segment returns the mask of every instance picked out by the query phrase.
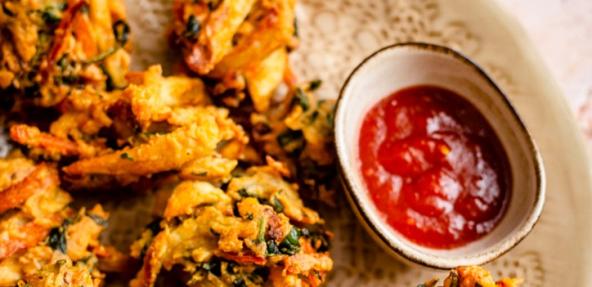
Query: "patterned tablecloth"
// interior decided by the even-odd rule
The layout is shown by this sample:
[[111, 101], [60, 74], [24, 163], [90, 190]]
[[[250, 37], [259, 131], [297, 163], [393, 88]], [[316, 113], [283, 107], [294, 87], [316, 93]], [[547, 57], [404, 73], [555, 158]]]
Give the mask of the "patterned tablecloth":
[[547, 66], [556, 79], [576, 116], [592, 149], [592, 14], [592, 0], [539, 0], [535, 1], [513, 0], [498, 0], [503, 7], [517, 18], [524, 27], [541, 54]]

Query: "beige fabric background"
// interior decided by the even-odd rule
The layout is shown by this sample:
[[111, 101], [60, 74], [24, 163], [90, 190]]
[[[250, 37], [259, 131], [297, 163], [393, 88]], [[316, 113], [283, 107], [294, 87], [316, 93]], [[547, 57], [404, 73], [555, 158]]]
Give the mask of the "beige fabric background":
[[588, 0], [498, 0], [507, 11], [514, 15], [527, 31], [532, 40], [538, 47], [546, 64], [551, 71], [562, 88], [574, 112], [588, 97], [592, 97], [592, 1]]
[[561, 87], [573, 111], [578, 114], [581, 123], [584, 129], [588, 130], [592, 121], [592, 117], [580, 113], [581, 106], [585, 104], [592, 105], [592, 0], [497, 0], [509, 13], [514, 15], [526, 30], [531, 39], [535, 43], [547, 66]]

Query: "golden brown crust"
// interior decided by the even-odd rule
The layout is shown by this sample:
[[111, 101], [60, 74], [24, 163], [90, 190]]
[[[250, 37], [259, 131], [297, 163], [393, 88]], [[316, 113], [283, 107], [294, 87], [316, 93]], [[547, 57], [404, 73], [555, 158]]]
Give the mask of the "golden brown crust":
[[20, 182], [13, 185], [0, 192], [0, 214], [10, 209], [19, 207], [31, 196], [38, 192], [42, 192], [57, 185], [59, 181], [56, 170], [46, 165], [40, 165], [24, 179]]
[[46, 0], [34, 1], [8, 0], [3, 2], [3, 10], [0, 16], [0, 30], [5, 37], [0, 38], [0, 88], [13, 92], [17, 103], [14, 108], [25, 113], [22, 104], [31, 104], [49, 107], [59, 104], [72, 92], [78, 90], [83, 86], [102, 91], [123, 88], [126, 84], [124, 77], [130, 62], [126, 49], [129, 28], [125, 22], [125, 13], [119, 0], [104, 1], [100, 0]]
[[[451, 271], [448, 276], [443, 282], [443, 287], [473, 287], [477, 286], [488, 287], [518, 287], [522, 281], [521, 279], [511, 278], [503, 278], [498, 281], [494, 281], [493, 276], [485, 268], [477, 266], [462, 266], [464, 267], [459, 267]], [[438, 279], [433, 279], [423, 284], [419, 285], [425, 287], [435, 287], [438, 283]]]
[[81, 151], [78, 145], [68, 140], [56, 137], [50, 134], [41, 132], [38, 128], [21, 124], [11, 126], [10, 131], [10, 135], [11, 139], [18, 143], [26, 146], [30, 148], [34, 148], [44, 150], [44, 153], [51, 157], [60, 156], [69, 156], [80, 155]]

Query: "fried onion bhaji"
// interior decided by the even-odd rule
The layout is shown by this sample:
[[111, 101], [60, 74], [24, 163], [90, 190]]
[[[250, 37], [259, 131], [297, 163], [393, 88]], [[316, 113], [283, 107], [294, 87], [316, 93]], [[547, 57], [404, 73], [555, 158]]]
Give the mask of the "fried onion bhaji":
[[[451, 271], [447, 278], [444, 281], [442, 287], [473, 287], [477, 286], [488, 287], [518, 287], [522, 281], [521, 279], [505, 278], [495, 281], [490, 273], [484, 268], [477, 266], [468, 266], [466, 267], [459, 267]], [[418, 287], [436, 287], [438, 282], [435, 278], [423, 284], [418, 285]]]
[[254, 143], [265, 154], [270, 155], [287, 164], [294, 179], [299, 182], [302, 188], [301, 195], [307, 198], [320, 201], [334, 206], [337, 173], [335, 162], [335, 152], [333, 146], [333, 120], [335, 104], [333, 100], [324, 100], [315, 98], [313, 92], [321, 83], [314, 81], [305, 86], [297, 87], [270, 111], [262, 114], [254, 113], [250, 115], [250, 133]]
[[[121, 177], [130, 177], [149, 176], [156, 173], [168, 171], [180, 171], [195, 165], [194, 162], [213, 157], [224, 151], [224, 146], [234, 142], [244, 146], [248, 140], [243, 130], [228, 117], [228, 111], [211, 105], [206, 105], [209, 101], [200, 80], [183, 77], [174, 77], [162, 78], [159, 66], [150, 69], [141, 75], [133, 75], [132, 83], [122, 94], [118, 103], [127, 107], [131, 117], [131, 129], [121, 134], [128, 134], [127, 143], [120, 148], [106, 151], [93, 157], [81, 159], [63, 169], [69, 175], [109, 175]], [[230, 156], [239, 156], [239, 151]]]
[[72, 199], [69, 194], [60, 189], [57, 170], [54, 166], [47, 164], [35, 164], [31, 161], [20, 156], [11, 156], [0, 161], [0, 286], [64, 286], [100, 286], [105, 275], [98, 269], [100, 259], [112, 257], [123, 259], [125, 256], [109, 247], [102, 246], [97, 240], [107, 221], [108, 215], [99, 204], [90, 210], [82, 209], [77, 212], [68, 206]]
[[[251, 142], [244, 155], [245, 160], [257, 164], [263, 162], [266, 155], [270, 155], [288, 164], [294, 177], [301, 184], [304, 197], [334, 204], [336, 179], [335, 157], [332, 145], [332, 133], [334, 101], [318, 100], [312, 93], [321, 85], [320, 80], [299, 86], [289, 67], [288, 52], [297, 45], [297, 33], [294, 10], [295, 0], [285, 0], [233, 1], [211, 1], [175, 0], [174, 5], [174, 37], [184, 53], [186, 66], [196, 74], [205, 77], [214, 103], [229, 109], [231, 118], [243, 126], [249, 135]], [[239, 13], [233, 13], [237, 7], [246, 8]]]
[[[174, 0], [174, 33], [176, 40], [182, 48], [185, 62], [188, 68], [199, 75], [217, 80], [213, 95], [234, 94], [240, 98], [244, 98], [246, 89], [258, 112], [267, 110], [275, 88], [281, 83], [288, 63], [287, 56], [288, 50], [293, 48], [296, 42], [295, 31], [294, 0]], [[236, 101], [228, 104], [236, 105]]]
[[[74, 91], [81, 89], [93, 89], [102, 91], [122, 88], [126, 86], [125, 76], [131, 59], [126, 49], [129, 38], [129, 27], [126, 22], [125, 9], [121, 0], [5, 0], [1, 2], [0, 17], [0, 89], [3, 97], [15, 95], [17, 102], [30, 102], [38, 106], [50, 107], [58, 104]], [[4, 97], [3, 102], [11, 101]]]
[[95, 176], [113, 176], [124, 182], [132, 182], [140, 177], [168, 171], [185, 171], [199, 169], [195, 162], [204, 162], [205, 158], [214, 158], [222, 155], [232, 159], [239, 157], [243, 146], [247, 143], [248, 138], [241, 127], [233, 122], [228, 116], [228, 111], [211, 105], [202, 80], [179, 76], [163, 77], [160, 66], [154, 66], [143, 72], [129, 74], [128, 78], [131, 84], [121, 93], [91, 94], [69, 97], [64, 108], [66, 112], [50, 125], [49, 131], [45, 132], [34, 126], [19, 124], [11, 125], [10, 134], [12, 141], [27, 147], [32, 155], [41, 155], [47, 159], [59, 159], [63, 157], [71, 157], [78, 159], [63, 169], [66, 175], [73, 177]]
[[285, 181], [281, 176], [288, 171], [280, 164], [271, 160], [268, 166], [252, 167], [243, 172], [234, 173], [229, 182], [222, 184], [213, 184], [207, 181], [193, 180], [181, 180], [174, 188], [163, 213], [163, 218], [159, 225], [153, 223], [132, 246], [132, 256], [142, 259], [143, 266], [129, 286], [136, 287], [154, 286], [162, 269], [171, 270], [176, 267], [183, 271], [186, 286], [318, 286], [323, 283], [327, 274], [332, 268], [333, 262], [328, 253], [328, 240], [331, 235], [324, 228], [324, 222], [315, 211], [305, 207], [298, 194], [298, 186]]

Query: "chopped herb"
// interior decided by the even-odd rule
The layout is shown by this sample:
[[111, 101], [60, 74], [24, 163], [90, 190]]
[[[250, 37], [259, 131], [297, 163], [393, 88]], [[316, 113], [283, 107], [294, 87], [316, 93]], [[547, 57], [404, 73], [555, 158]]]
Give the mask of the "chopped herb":
[[[220, 259], [216, 258], [214, 258], [208, 263], [207, 264], [207, 268], [209, 269], [204, 269], [211, 273], [217, 276], [221, 276], [222, 272], [221, 267], [221, 263]], [[203, 267], [202, 268], [206, 265], [205, 264], [201, 266]]]
[[297, 155], [303, 150], [304, 146], [304, 140], [302, 131], [296, 131], [288, 129], [277, 136], [277, 140], [280, 146], [287, 152], [292, 155]]
[[330, 111], [326, 116], [326, 121], [328, 125], [332, 127], [334, 124], [334, 110]]
[[250, 274], [253, 277], [250, 277], [252, 281], [256, 281], [260, 282], [260, 285], [264, 285], [262, 281], [266, 281], [269, 276], [269, 269], [266, 267], [256, 267], [254, 271]]
[[248, 213], [246, 217], [248, 220], [253, 220], [254, 217], [252, 213]]
[[309, 100], [307, 96], [302, 89], [298, 88], [297, 88], [295, 92], [295, 96], [294, 101], [298, 103], [302, 108], [305, 111], [309, 109], [310, 105]]
[[299, 237], [299, 233], [297, 229], [296, 228], [292, 228], [288, 234], [284, 239], [284, 242], [287, 242], [294, 245], [299, 245], [299, 240], [298, 242]]
[[266, 244], [267, 246], [266, 252], [267, 256], [276, 255], [276, 254], [280, 254], [280, 251], [275, 241], [273, 240], [268, 240]]
[[108, 70], [102, 62], [100, 65], [100, 67], [106, 77], [106, 90], [108, 91], [112, 91], [117, 88], [124, 88], [122, 87], [118, 87]]
[[212, 268], [211, 267], [209, 263], [203, 263], [201, 267], [205, 270], [208, 271]]
[[238, 193], [241, 197], [250, 197], [252, 196], [248, 193], [246, 188], [241, 188], [237, 191]]
[[120, 46], [123, 46], [128, 42], [129, 38], [130, 28], [128, 24], [124, 21], [120, 19], [115, 22], [112, 27], [115, 38], [117, 42]]
[[312, 247], [318, 252], [324, 252], [329, 251], [330, 247], [330, 243], [329, 239], [326, 234], [322, 233], [314, 232], [315, 233], [308, 231], [311, 233], [307, 236], [310, 236], [311, 244]]
[[263, 216], [259, 218], [258, 225], [258, 234], [256, 239], [255, 242], [256, 243], [258, 244], [264, 242], [265, 238], [266, 225], [266, 221], [264, 217]]
[[298, 22], [296, 17], [294, 17], [294, 23], [293, 21], [294, 31], [294, 35], [295, 37], [299, 37], [299, 31]]
[[247, 284], [245, 282], [243, 278], [240, 278], [233, 281], [233, 287], [247, 287]]
[[65, 84], [70, 85], [75, 84], [79, 81], [79, 77], [72, 75], [61, 75], [63, 76], [56, 77], [55, 80], [58, 84]]
[[183, 36], [188, 39], [193, 41], [197, 39], [199, 32], [201, 28], [201, 24], [200, 23], [195, 16], [196, 15], [190, 15], [187, 21], [185, 29]]
[[65, 222], [61, 227], [56, 227], [50, 230], [48, 238], [48, 244], [52, 249], [61, 251], [62, 253], [66, 254], [67, 250], [67, 244], [66, 231], [67, 227]]
[[65, 259], [60, 259], [56, 261], [55, 265], [58, 267], [60, 267], [66, 264], [67, 262], [67, 260]]
[[61, 16], [59, 15], [59, 11], [57, 11], [56, 7], [47, 7], [41, 12], [41, 16], [43, 20], [46, 24], [50, 26], [54, 25], [59, 24], [61, 20]]
[[[458, 274], [454, 273], [456, 272], [451, 272], [449, 276], [450, 282], [449, 287], [459, 287], [460, 282], [459, 279]], [[478, 283], [476, 283], [475, 287], [480, 287], [480, 284]]]
[[208, 175], [208, 172], [206, 171], [202, 172], [200, 172], [194, 173], [196, 172], [192, 173], [195, 177], [196, 176], [203, 177]]
[[319, 112], [320, 111], [316, 110], [312, 112], [309, 117], [309, 121], [310, 123], [314, 123], [318, 117], [319, 116]]
[[229, 274], [236, 274], [236, 270], [237, 264], [233, 262], [227, 262], [227, 264], [226, 269]]
[[119, 48], [120, 47], [113, 47], [95, 57], [88, 60], [81, 62], [84, 64], [92, 64], [100, 62], [104, 60], [108, 57], [114, 54]]
[[309, 89], [310, 91], [314, 91], [318, 89], [322, 84], [322, 80], [318, 79], [314, 80], [309, 83]]
[[98, 215], [97, 215], [93, 213], [88, 213], [87, 216], [89, 217], [99, 225], [106, 227], [108, 224], [108, 222], [103, 218]]
[[274, 209], [277, 213], [283, 212], [284, 208], [284, 207], [278, 199], [278, 198], [274, 196], [271, 198], [271, 202]]
[[123, 152], [120, 156], [121, 159], [125, 159], [128, 160], [133, 161], [133, 159], [129, 154], [124, 152], [124, 154]]
[[298, 231], [296, 228], [292, 228], [288, 234], [281, 243], [279, 247], [280, 251], [284, 254], [293, 255], [300, 251], [300, 245], [298, 240], [299, 236]]
[[60, 68], [63, 71], [67, 69], [70, 65], [70, 62], [68, 58], [68, 54], [66, 53], [58, 60], [57, 64]]

